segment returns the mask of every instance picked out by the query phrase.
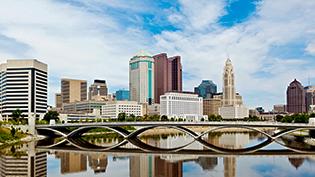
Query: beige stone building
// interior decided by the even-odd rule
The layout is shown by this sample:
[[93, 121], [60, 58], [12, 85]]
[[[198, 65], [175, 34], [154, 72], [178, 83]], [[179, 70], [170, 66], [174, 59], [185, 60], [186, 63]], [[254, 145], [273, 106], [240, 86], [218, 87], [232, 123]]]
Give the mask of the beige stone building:
[[203, 115], [219, 115], [219, 109], [222, 105], [222, 99], [218, 98], [208, 98], [203, 100]]
[[62, 108], [62, 98], [61, 93], [56, 93], [55, 96], [55, 107], [58, 108]]
[[83, 101], [87, 100], [87, 81], [85, 80], [66, 79], [65, 79], [62, 79], [61, 82], [61, 91], [62, 103], [70, 103], [74, 102]]

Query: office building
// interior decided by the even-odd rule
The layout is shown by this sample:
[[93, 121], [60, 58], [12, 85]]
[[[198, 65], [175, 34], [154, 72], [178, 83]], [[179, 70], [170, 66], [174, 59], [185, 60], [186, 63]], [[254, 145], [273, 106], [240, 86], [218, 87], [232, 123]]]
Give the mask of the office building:
[[212, 98], [213, 94], [217, 93], [217, 85], [212, 82], [214, 81], [208, 80], [202, 80], [201, 84], [197, 87], [196, 86], [194, 90], [196, 94], [198, 94], [199, 97], [203, 97], [204, 99], [207, 98]]
[[305, 92], [305, 97], [306, 97], [305, 101], [307, 102], [305, 102], [306, 106], [306, 112], [310, 112], [310, 109], [311, 105], [315, 105], [315, 86], [308, 86], [304, 88]]
[[58, 108], [62, 108], [62, 98], [61, 93], [56, 93], [55, 96], [55, 107]]
[[69, 114], [85, 114], [92, 113], [96, 111], [100, 112], [102, 108], [102, 106], [106, 104], [106, 102], [102, 101], [94, 101], [90, 100], [88, 101], [84, 101], [68, 103], [63, 104], [63, 108], [62, 113]]
[[12, 112], [17, 109], [21, 110], [23, 116], [27, 116], [36, 115], [37, 117], [41, 117], [46, 113], [47, 109], [47, 65], [34, 59], [27, 60], [7, 60], [7, 62], [0, 65], [0, 111], [2, 117], [7, 117], [11, 116]]
[[154, 61], [153, 57], [146, 53], [142, 51], [141, 52], [129, 60], [129, 83], [130, 99], [131, 101], [135, 101], [139, 103], [147, 103], [151, 104], [154, 103]]
[[189, 121], [200, 121], [203, 117], [205, 120], [207, 116], [203, 116], [203, 99], [197, 95], [193, 93], [182, 93], [170, 92], [160, 96], [160, 110], [161, 116], [165, 115], [166, 116], [170, 119], [171, 118], [178, 119], [180, 118]]
[[99, 97], [103, 96], [107, 96], [108, 94], [108, 89], [106, 83], [106, 81], [104, 80], [94, 80], [94, 82], [89, 88], [89, 95], [88, 99], [90, 100], [94, 100], [98, 98]]
[[154, 90], [155, 94], [155, 103], [160, 103], [160, 96], [166, 93], [166, 92], [175, 91], [179, 92], [182, 91], [182, 71], [181, 58], [180, 56], [176, 56], [168, 58], [166, 53], [163, 53], [153, 56], [155, 64], [155, 86]]
[[203, 100], [203, 115], [219, 115], [219, 108], [222, 107], [222, 99], [218, 98], [207, 98]]
[[115, 96], [116, 94], [116, 100], [119, 101], [128, 101], [129, 99], [129, 90], [117, 90]]
[[242, 103], [240, 95], [237, 94], [235, 90], [235, 84], [234, 71], [232, 63], [230, 59], [227, 59], [225, 63], [223, 75], [223, 84], [222, 103], [222, 107], [219, 108], [219, 116], [220, 114], [223, 119], [242, 119], [249, 116], [249, 112], [248, 110]]
[[101, 112], [102, 117], [116, 119], [118, 118], [119, 113], [126, 113], [127, 116], [132, 115], [137, 116], [143, 116], [143, 106], [135, 101], [116, 101], [112, 102], [109, 102], [102, 106], [102, 114]]
[[67, 79], [62, 79], [61, 82], [61, 89], [62, 103], [69, 103], [81, 101], [86, 101], [87, 99], [87, 81], [83, 80]]
[[305, 92], [304, 88], [300, 82], [295, 79], [294, 79], [287, 88], [287, 93], [286, 91], [287, 97], [287, 111], [290, 113], [305, 113], [306, 111], [305, 96]]
[[273, 108], [273, 112], [278, 113], [283, 113], [287, 112], [287, 106], [283, 104], [277, 104], [279, 105], [274, 105]]

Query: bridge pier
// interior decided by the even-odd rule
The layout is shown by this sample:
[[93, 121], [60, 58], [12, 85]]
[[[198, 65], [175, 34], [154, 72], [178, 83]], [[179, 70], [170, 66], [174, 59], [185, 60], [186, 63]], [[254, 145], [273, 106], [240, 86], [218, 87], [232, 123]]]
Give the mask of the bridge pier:
[[309, 135], [311, 138], [315, 138], [315, 130], [309, 130]]
[[34, 136], [38, 135], [37, 134], [36, 127], [35, 129], [36, 122], [36, 118], [34, 114], [30, 115], [29, 114], [28, 121], [28, 129], [29, 133], [33, 135]]

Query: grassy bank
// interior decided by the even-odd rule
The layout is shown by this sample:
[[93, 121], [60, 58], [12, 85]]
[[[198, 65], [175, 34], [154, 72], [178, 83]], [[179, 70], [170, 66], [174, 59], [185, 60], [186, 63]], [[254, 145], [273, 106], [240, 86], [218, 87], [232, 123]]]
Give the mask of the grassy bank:
[[26, 135], [16, 130], [12, 131], [8, 128], [0, 127], [0, 143], [3, 144], [9, 143], [12, 142], [17, 141], [25, 137]]

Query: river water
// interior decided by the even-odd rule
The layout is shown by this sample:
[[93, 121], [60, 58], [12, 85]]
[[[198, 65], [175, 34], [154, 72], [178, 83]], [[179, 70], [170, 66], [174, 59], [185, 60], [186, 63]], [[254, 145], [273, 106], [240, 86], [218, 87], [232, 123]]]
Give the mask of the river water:
[[[207, 154], [201, 155], [198, 153], [181, 154], [159, 153], [133, 153], [127, 149], [137, 148], [129, 144], [123, 146], [127, 150], [112, 152], [78, 151], [71, 147], [57, 150], [47, 150], [40, 148], [36, 142], [26, 144], [11, 146], [2, 149], [0, 157], [0, 177], [9, 176], [19, 176], [38, 177], [42, 176], [57, 177], [61, 176], [68, 177], [82, 177], [80, 176], [90, 177], [98, 176], [111, 177], [216, 177], [315, 177], [315, 155], [294, 153], [289, 154], [275, 153], [271, 155], [241, 155]], [[238, 149], [253, 146], [262, 142], [266, 139], [262, 135], [254, 133], [221, 133], [214, 135], [206, 135], [203, 139], [208, 142], [217, 146], [229, 149]], [[141, 137], [142, 142], [156, 147], [165, 148], [169, 148], [178, 147], [187, 144], [193, 140], [186, 134], [173, 134], [171, 135], [158, 135]], [[121, 139], [113, 137], [99, 137], [89, 137], [84, 140], [99, 146], [106, 146], [118, 143]], [[194, 142], [184, 149], [194, 149], [202, 152], [205, 148], [198, 142]], [[267, 150], [279, 149], [277, 150], [285, 150], [286, 148], [276, 143], [273, 143], [262, 149]]]

